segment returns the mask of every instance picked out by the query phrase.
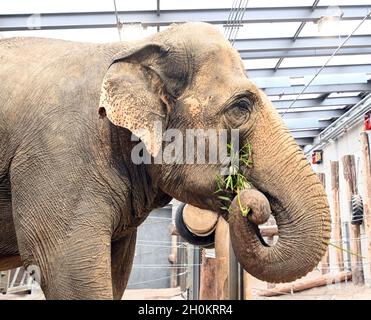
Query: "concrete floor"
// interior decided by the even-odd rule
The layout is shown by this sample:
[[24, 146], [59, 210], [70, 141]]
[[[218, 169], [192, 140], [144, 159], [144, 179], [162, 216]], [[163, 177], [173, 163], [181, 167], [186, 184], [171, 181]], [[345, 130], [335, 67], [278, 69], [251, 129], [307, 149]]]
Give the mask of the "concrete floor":
[[[350, 282], [316, 288], [300, 292], [273, 297], [262, 297], [257, 294], [261, 289], [257, 288], [257, 284], [254, 285], [252, 290], [253, 296], [253, 300], [371, 300], [371, 285], [359, 286], [354, 286], [351, 281]], [[179, 287], [177, 288], [155, 289], [127, 289], [123, 298], [125, 300], [185, 300]], [[32, 294], [10, 294], [4, 295], [0, 294], [0, 300], [41, 300], [45, 299], [43, 294], [40, 289], [35, 289]], [[264, 290], [266, 287], [266, 283], [264, 283]]]
[[[124, 295], [123, 300], [184, 300], [182, 293], [179, 287], [175, 288], [157, 289], [130, 289], [126, 290]], [[45, 298], [41, 290], [35, 289], [32, 294], [5, 294], [7, 295], [0, 294], [0, 300], [44, 300]]]

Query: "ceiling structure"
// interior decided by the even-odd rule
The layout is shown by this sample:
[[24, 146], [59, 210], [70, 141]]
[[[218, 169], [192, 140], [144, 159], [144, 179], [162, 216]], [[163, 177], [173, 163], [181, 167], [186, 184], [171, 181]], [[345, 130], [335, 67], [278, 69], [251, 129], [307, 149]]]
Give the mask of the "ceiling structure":
[[[329, 62], [328, 60], [371, 10], [371, 1], [353, 0], [306, 0], [300, 1], [292, 0], [250, 0], [244, 13], [238, 21], [239, 30], [233, 43], [243, 59], [248, 75], [270, 98], [297, 141], [302, 147], [312, 144], [315, 137], [335, 120], [362, 100], [371, 90], [371, 22], [370, 15]], [[197, 1], [143, 0], [128, 7], [128, 1], [117, 0], [117, 13], [111, 1], [99, 1], [65, 0], [63, 4], [53, 5], [38, 1], [31, 1], [41, 7], [30, 7], [29, 1], [17, 0], [24, 5], [15, 6], [15, 0], [7, 0], [8, 6], [0, 16], [0, 36], [29, 35], [102, 42], [118, 41], [117, 22], [124, 35], [130, 33], [129, 28], [140, 25], [140, 37], [162, 30], [172, 23], [180, 23], [188, 21], [205, 21], [216, 25], [222, 31], [228, 23], [233, 0], [207, 1]], [[328, 65], [313, 79], [323, 64]]]

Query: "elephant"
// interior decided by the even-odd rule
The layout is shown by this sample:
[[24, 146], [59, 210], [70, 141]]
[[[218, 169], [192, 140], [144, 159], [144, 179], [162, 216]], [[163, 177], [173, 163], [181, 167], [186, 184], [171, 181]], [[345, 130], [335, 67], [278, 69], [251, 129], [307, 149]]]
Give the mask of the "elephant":
[[[41, 287], [47, 299], [120, 299], [126, 287], [133, 262], [137, 229], [153, 209], [164, 206], [174, 199], [202, 209], [212, 210], [229, 222], [232, 244], [238, 259], [247, 272], [260, 279], [275, 283], [292, 281], [305, 275], [318, 264], [328, 245], [330, 230], [330, 215], [325, 191], [302, 151], [268, 98], [249, 78], [239, 54], [214, 26], [200, 21], [173, 25], [163, 31], [137, 41], [100, 44], [84, 43], [53, 39], [20, 37], [0, 39], [0, 270], [22, 266], [39, 268]], [[145, 145], [141, 152], [153, 160], [170, 142], [162, 138], [155, 129], [155, 123], [165, 130], [175, 129], [182, 133], [191, 128], [223, 130], [238, 130], [240, 145], [248, 141], [252, 147], [253, 165], [242, 169], [243, 174], [254, 188], [241, 191], [239, 199], [252, 209], [247, 219], [241, 214], [234, 193], [230, 211], [223, 208], [216, 190], [215, 178], [220, 171], [221, 163], [133, 162], [132, 152], [140, 144]], [[280, 232], [277, 244], [268, 247], [261, 238], [258, 227], [272, 213]]]

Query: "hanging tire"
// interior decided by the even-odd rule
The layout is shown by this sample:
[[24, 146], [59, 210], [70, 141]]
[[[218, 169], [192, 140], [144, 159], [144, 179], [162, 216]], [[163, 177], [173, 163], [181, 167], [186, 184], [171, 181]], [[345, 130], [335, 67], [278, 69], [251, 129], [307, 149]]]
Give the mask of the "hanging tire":
[[353, 196], [352, 194], [351, 201], [352, 217], [351, 224], [356, 225], [361, 225], [363, 221], [363, 215], [364, 217], [363, 210], [363, 202], [361, 196], [358, 194], [354, 194]]
[[201, 246], [207, 248], [214, 248], [215, 234], [215, 232], [203, 237], [198, 235], [196, 235], [189, 230], [185, 223], [183, 219], [183, 210], [186, 204], [181, 204], [178, 208], [176, 212], [175, 221], [175, 225], [178, 232], [181, 237], [187, 242], [191, 244]]

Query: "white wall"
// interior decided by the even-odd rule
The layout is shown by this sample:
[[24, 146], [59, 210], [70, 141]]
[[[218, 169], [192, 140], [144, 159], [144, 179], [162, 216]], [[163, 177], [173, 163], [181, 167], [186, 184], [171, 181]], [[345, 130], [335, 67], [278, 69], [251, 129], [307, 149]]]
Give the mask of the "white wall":
[[[327, 192], [330, 205], [332, 218], [333, 216], [332, 202], [331, 185], [331, 180], [330, 161], [339, 161], [339, 181], [340, 203], [340, 211], [342, 222], [350, 222], [350, 211], [349, 204], [346, 198], [346, 188], [341, 157], [348, 154], [353, 154], [355, 158], [358, 191], [364, 199], [363, 180], [363, 171], [362, 173], [363, 161], [361, 151], [360, 134], [363, 130], [363, 122], [351, 128], [347, 133], [346, 133], [339, 137], [334, 141], [326, 145], [323, 149], [323, 164], [313, 165], [313, 169], [317, 172], [325, 173], [326, 179], [326, 192]], [[369, 271], [369, 265], [371, 257], [367, 257], [367, 246], [365, 237], [364, 222], [361, 226], [361, 237], [362, 255], [369, 259], [363, 259], [365, 277], [370, 284], [371, 281], [371, 275]], [[330, 254], [330, 261], [331, 267], [336, 267], [336, 248], [329, 246]], [[343, 252], [344, 260], [347, 261], [347, 253]], [[336, 239], [332, 239], [331, 242], [337, 245]], [[342, 226], [343, 236], [343, 240], [345, 235], [344, 230], [344, 226]], [[334, 228], [334, 224], [332, 224], [332, 231]], [[335, 269], [331, 271], [337, 271]]]

